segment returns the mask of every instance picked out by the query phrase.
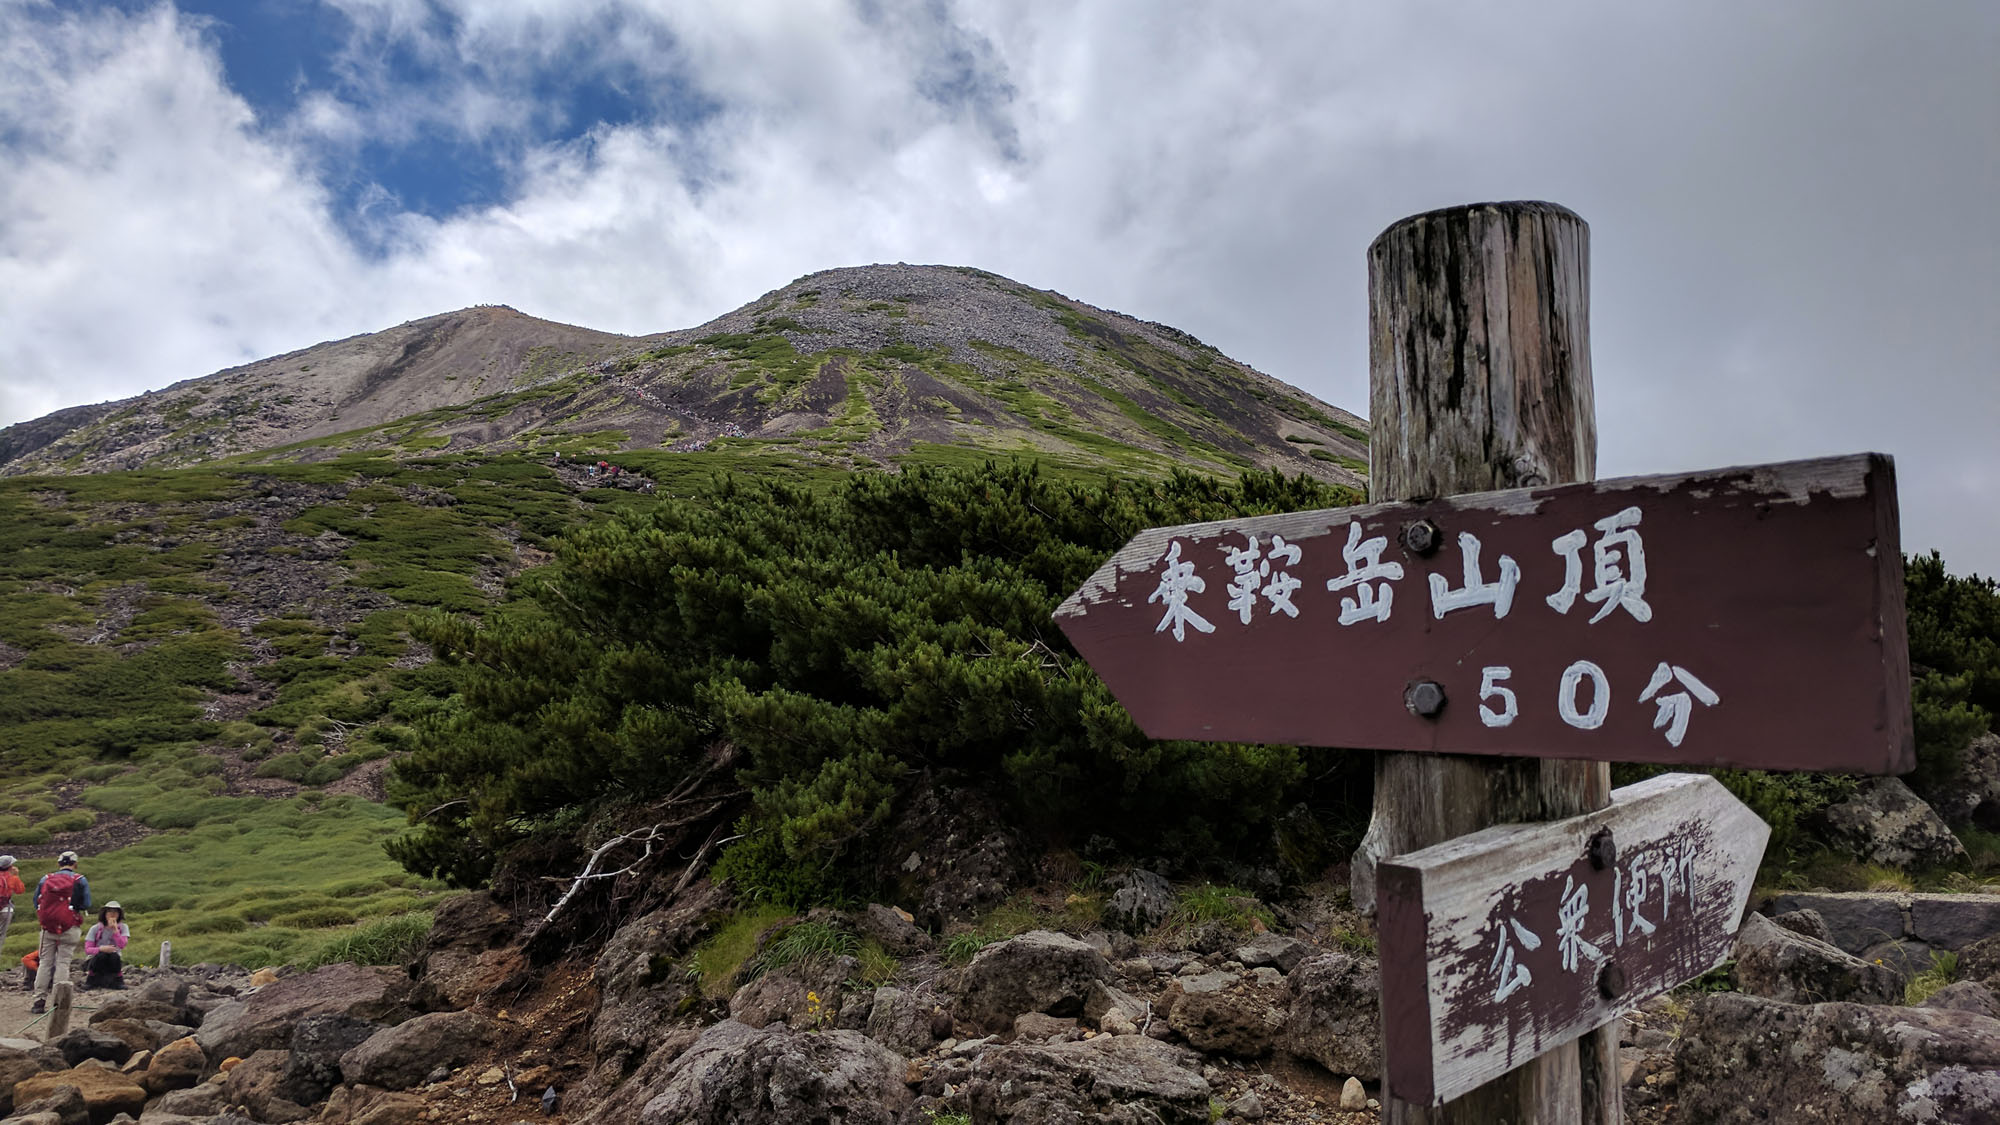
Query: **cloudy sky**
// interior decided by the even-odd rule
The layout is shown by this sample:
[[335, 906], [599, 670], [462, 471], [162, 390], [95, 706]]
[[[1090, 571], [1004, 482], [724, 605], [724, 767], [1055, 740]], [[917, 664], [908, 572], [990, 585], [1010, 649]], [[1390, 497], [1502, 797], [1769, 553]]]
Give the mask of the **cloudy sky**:
[[1459, 202], [1534, 197], [1569, 205], [1593, 224], [1593, 329], [1603, 476], [1872, 450], [1898, 457], [1907, 548], [1941, 548], [1955, 570], [2000, 570], [2000, 6], [1980, 0], [1694, 0], [1671, 3], [1265, 0], [1254, 3], [1033, 0], [182, 0], [0, 0], [0, 425], [477, 302], [628, 334], [691, 326], [814, 269], [881, 261], [968, 264], [1190, 331], [1243, 360], [1351, 410], [1366, 410], [1365, 246], [1398, 217]]

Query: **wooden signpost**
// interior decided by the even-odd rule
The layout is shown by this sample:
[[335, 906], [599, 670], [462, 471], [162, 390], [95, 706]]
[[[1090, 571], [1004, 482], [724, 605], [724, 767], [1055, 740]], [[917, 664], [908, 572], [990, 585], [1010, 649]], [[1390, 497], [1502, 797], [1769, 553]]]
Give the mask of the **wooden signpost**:
[[1553, 823], [1499, 826], [1383, 862], [1378, 873], [1385, 1062], [1390, 1084], [1402, 1099], [1440, 1105], [1614, 1019], [1638, 1004], [1712, 968], [1728, 957], [1769, 832], [1768, 826], [1707, 775], [1666, 774], [1617, 791], [1604, 810]]
[[1610, 1023], [1623, 1011], [1717, 964], [1733, 939], [1769, 831], [1710, 778], [1670, 774], [1611, 794], [1607, 761], [1893, 773], [1913, 765], [1901, 560], [1892, 463], [1876, 454], [1596, 483], [1588, 330], [1587, 226], [1569, 210], [1539, 202], [1454, 207], [1397, 222], [1370, 246], [1371, 506], [1153, 529], [1136, 537], [1057, 610], [1062, 629], [1150, 736], [1378, 749], [1374, 816], [1353, 870], [1356, 908], [1379, 912], [1387, 1057], [1384, 1119], [1396, 1125], [1614, 1123], [1623, 1118]]
[[1897, 773], [1914, 765], [1893, 471], [1888, 457], [1863, 456], [1480, 494], [1421, 504], [1384, 504], [1153, 529], [1138, 535], [1056, 611], [1067, 635], [1150, 737], [1759, 768]]

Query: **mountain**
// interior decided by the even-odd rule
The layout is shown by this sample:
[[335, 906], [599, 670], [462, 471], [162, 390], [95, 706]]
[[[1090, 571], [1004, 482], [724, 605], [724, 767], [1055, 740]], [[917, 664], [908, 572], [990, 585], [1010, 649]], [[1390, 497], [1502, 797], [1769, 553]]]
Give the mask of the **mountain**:
[[809, 275], [699, 327], [631, 338], [531, 318], [504, 306], [467, 309], [266, 359], [114, 403], [71, 409], [0, 431], [0, 476], [174, 467], [226, 459], [241, 463], [321, 460], [344, 452], [457, 453], [580, 448], [596, 453], [710, 450], [718, 442], [753, 443], [840, 468], [953, 455], [1021, 454], [1075, 467], [1157, 472], [1175, 464], [1224, 473], [1265, 466], [1353, 485], [1365, 470], [1365, 425], [1360, 419], [1223, 355], [1190, 335], [969, 268], [895, 264], [831, 270]]

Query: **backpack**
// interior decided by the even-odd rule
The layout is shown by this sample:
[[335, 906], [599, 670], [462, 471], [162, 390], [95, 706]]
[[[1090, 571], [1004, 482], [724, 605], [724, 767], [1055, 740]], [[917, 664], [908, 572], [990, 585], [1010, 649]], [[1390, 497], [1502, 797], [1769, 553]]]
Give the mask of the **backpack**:
[[43, 931], [53, 934], [59, 934], [79, 925], [81, 918], [71, 902], [79, 876], [73, 871], [59, 870], [46, 876], [39, 889], [36, 907], [38, 920]]

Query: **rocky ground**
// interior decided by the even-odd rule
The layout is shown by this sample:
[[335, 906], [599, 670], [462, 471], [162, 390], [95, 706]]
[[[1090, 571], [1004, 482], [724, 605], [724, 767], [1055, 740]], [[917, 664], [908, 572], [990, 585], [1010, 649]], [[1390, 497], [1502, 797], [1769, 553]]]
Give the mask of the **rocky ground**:
[[[1281, 890], [1267, 872], [1236, 872], [1265, 895], [1232, 894], [1191, 913], [1191, 888], [1139, 867], [1110, 875], [1082, 908], [1070, 865], [1039, 858], [965, 799], [917, 801], [906, 826], [935, 843], [911, 852], [884, 884], [902, 900], [765, 921], [753, 947], [722, 963], [696, 956], [752, 908], [681, 859], [637, 866], [552, 912], [562, 882], [502, 874], [494, 889], [445, 901], [423, 954], [409, 967], [337, 965], [290, 975], [201, 966], [164, 974], [132, 968], [127, 991], [80, 993], [65, 1035], [28, 1013], [25, 992], [0, 994], [0, 1125], [286, 1125], [514, 1124], [545, 1119], [587, 1125], [1201, 1125], [1217, 1121], [1344, 1125], [1380, 1120], [1379, 973], [1366, 926], [1331, 885]], [[1619, 1064], [1627, 1120], [1645, 1125], [1811, 1121], [1997, 1122], [2000, 1107], [2000, 894], [1788, 893], [1758, 901], [1742, 929], [1728, 973], [1649, 1001], [1621, 1021]], [[1009, 937], [992, 929], [1010, 909], [1029, 921]]]

